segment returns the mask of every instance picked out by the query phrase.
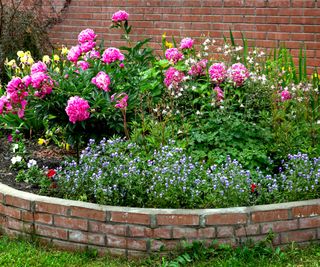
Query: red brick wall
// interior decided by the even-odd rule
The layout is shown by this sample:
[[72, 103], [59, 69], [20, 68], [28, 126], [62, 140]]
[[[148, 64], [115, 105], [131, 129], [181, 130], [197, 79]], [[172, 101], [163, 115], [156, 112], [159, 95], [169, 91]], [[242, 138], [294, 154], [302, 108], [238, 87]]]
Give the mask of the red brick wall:
[[10, 235], [15, 236], [23, 234], [27, 236], [36, 235], [39, 241], [46, 242], [63, 249], [74, 250], [90, 248], [96, 249], [102, 254], [108, 252], [114, 255], [137, 257], [160, 251], [161, 246], [170, 251], [175, 248], [184, 240], [200, 240], [210, 243], [215, 239], [219, 243], [226, 243], [236, 246], [249, 239], [256, 241], [265, 238], [271, 228], [274, 233], [273, 244], [278, 245], [285, 245], [294, 242], [301, 243], [320, 240], [320, 199], [314, 200], [261, 206], [220, 209], [193, 210], [171, 209], [146, 209], [104, 206], [86, 203], [40, 196], [16, 190], [0, 183], [0, 229]]
[[280, 43], [285, 43], [288, 48], [292, 49], [292, 53], [297, 57], [299, 48], [304, 40], [307, 50], [308, 66], [320, 66], [320, 3], [315, 0], [219, 0], [123, 0], [116, 1], [110, 0], [72, 0], [68, 8], [64, 12], [62, 22], [51, 29], [51, 40], [56, 43], [75, 45], [78, 32], [88, 27], [93, 28], [99, 35], [100, 39], [105, 39], [105, 46], [117, 46], [121, 44], [119, 34], [114, 30], [109, 29], [112, 14], [119, 9], [123, 9], [130, 13], [130, 23], [134, 26], [133, 33], [134, 38], [139, 39], [150, 37], [154, 38], [152, 44], [155, 48], [160, 49], [161, 36], [165, 31], [168, 36], [175, 36], [178, 42], [182, 37], [199, 38], [202, 34], [209, 35], [217, 40], [222, 38], [223, 34], [228, 35], [229, 28], [233, 30], [236, 37], [240, 38], [241, 30], [253, 45], [269, 48], [279, 46]]

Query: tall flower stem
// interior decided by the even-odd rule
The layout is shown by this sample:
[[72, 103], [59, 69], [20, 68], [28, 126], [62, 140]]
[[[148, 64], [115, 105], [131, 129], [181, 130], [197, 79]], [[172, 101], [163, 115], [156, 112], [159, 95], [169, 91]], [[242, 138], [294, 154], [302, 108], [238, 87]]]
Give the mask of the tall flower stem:
[[129, 133], [127, 125], [126, 115], [126, 111], [125, 109], [121, 109], [123, 116], [124, 131], [127, 139], [128, 141], [130, 138]]

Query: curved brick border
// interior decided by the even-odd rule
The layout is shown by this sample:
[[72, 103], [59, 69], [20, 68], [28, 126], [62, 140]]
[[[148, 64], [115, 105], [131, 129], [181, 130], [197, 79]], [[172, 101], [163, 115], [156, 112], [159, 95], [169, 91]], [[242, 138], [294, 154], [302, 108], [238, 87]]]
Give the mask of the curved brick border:
[[107, 252], [116, 255], [139, 257], [150, 253], [159, 251], [163, 246], [168, 250], [176, 247], [183, 240], [202, 240], [209, 241], [216, 240], [221, 243], [229, 243], [235, 246], [248, 239], [259, 240], [265, 237], [271, 228], [275, 234], [274, 244], [278, 245], [287, 244], [293, 241], [301, 243], [320, 240], [320, 199], [305, 201], [249, 207], [243, 207], [220, 209], [204, 209], [194, 210], [172, 209], [152, 209], [105, 206], [83, 202], [41, 196], [17, 190], [0, 183], [0, 228], [9, 235], [36, 235], [41, 241], [48, 242], [62, 249], [76, 249], [95, 248], [102, 254]]

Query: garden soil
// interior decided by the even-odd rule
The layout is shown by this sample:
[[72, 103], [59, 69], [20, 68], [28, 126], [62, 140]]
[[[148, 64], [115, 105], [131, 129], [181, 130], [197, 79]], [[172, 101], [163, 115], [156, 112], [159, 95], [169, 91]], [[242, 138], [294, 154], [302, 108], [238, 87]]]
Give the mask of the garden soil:
[[[11, 168], [10, 169], [11, 159], [14, 155], [12, 152], [12, 144], [5, 138], [0, 138], [0, 182], [7, 185], [17, 189], [33, 193], [39, 193], [39, 188], [29, 184], [22, 182], [16, 182], [15, 178], [18, 172], [18, 171]], [[39, 167], [43, 167], [54, 168], [59, 166], [64, 157], [68, 155], [70, 156], [73, 152], [68, 152], [68, 153], [64, 150], [51, 146], [42, 146], [38, 145], [36, 141], [26, 141], [26, 152], [27, 150], [26, 158], [36, 160]]]

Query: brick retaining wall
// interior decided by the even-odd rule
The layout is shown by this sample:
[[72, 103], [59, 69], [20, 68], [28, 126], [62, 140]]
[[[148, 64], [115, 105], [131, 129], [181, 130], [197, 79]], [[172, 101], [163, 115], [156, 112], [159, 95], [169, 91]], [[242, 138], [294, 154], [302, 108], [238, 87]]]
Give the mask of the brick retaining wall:
[[201, 240], [209, 242], [216, 240], [220, 243], [227, 243], [233, 245], [237, 245], [249, 239], [256, 241], [264, 238], [271, 228], [275, 234], [273, 241], [274, 245], [282, 245], [294, 242], [301, 243], [320, 240], [320, 199], [306, 201], [248, 207], [243, 207], [220, 209], [203, 209], [195, 210], [173, 209], [152, 209], [106, 206], [62, 199], [46, 197], [20, 191], [0, 183], [0, 228], [9, 235], [35, 235], [43, 242], [47, 242], [62, 249], [73, 250], [79, 250], [89, 248], [97, 249], [101, 254], [108, 253], [121, 256], [138, 257], [159, 251], [164, 246], [165, 250], [175, 249], [182, 240]]
[[[199, 38], [202, 34], [209, 35], [218, 40], [222, 40], [223, 33], [228, 36], [229, 28], [233, 30], [236, 39], [240, 40], [242, 31], [249, 40], [249, 44], [267, 48], [278, 47], [280, 43], [285, 43], [288, 48], [292, 49], [293, 55], [297, 58], [302, 42], [306, 44], [309, 70], [320, 66], [320, 3], [316, 0], [218, 0], [123, 0], [117, 1], [109, 0], [71, 0], [70, 5], [63, 11], [62, 21], [50, 30], [51, 40], [55, 43], [70, 45], [75, 45], [77, 41], [77, 36], [80, 31], [89, 27], [95, 30], [100, 40], [104, 38], [106, 46], [119, 46], [123, 44], [120, 40], [120, 35], [118, 31], [109, 28], [112, 14], [119, 9], [124, 9], [130, 13], [130, 22], [133, 26], [132, 36], [135, 40], [149, 37], [153, 38], [151, 45], [160, 51], [161, 36], [165, 31], [168, 36], [175, 36], [178, 42], [183, 37]], [[55, 0], [54, 4], [58, 7], [63, 5], [66, 0]]]

